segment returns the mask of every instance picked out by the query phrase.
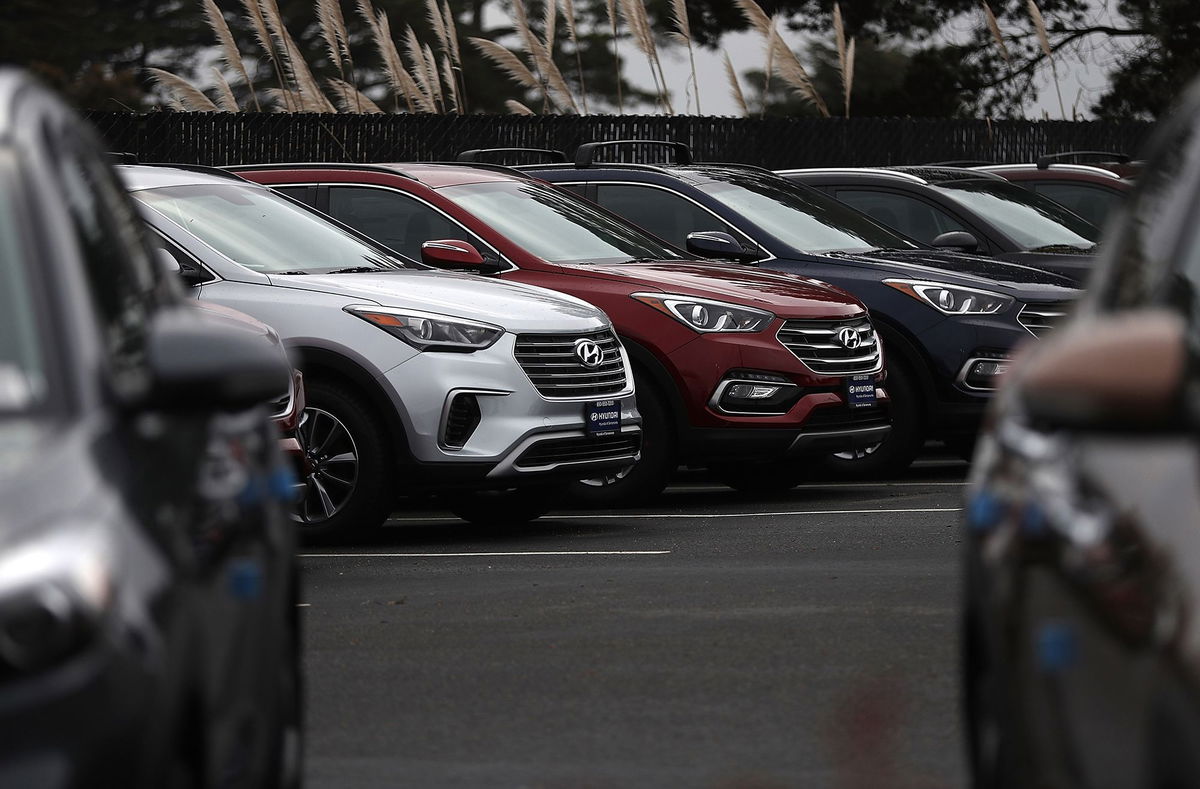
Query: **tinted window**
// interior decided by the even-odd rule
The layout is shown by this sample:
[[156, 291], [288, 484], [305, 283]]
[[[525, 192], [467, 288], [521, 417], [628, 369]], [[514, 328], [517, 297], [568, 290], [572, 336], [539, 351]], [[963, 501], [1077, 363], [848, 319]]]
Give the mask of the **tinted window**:
[[233, 183], [216, 183], [141, 190], [134, 193], [135, 197], [161, 213], [228, 258], [252, 270], [265, 273], [303, 272], [316, 273], [355, 268], [385, 269], [403, 267], [405, 263], [362, 241], [313, 213], [261, 188]]
[[780, 240], [794, 248], [816, 253], [839, 251], [864, 251], [876, 248], [913, 248], [912, 243], [834, 199], [815, 190], [798, 186], [782, 178], [768, 177], [741, 171], [731, 171], [716, 175], [721, 180], [703, 185], [699, 188]]
[[941, 209], [921, 199], [901, 194], [869, 190], [838, 190], [837, 197], [881, 224], [894, 229], [910, 237], [927, 244], [943, 233], [955, 231], [970, 231], [952, 216]]
[[491, 182], [448, 187], [441, 190], [442, 194], [530, 253], [550, 262], [623, 262], [633, 259], [679, 259], [679, 253], [636, 227], [600, 211], [592, 204], [556, 189], [529, 182]]
[[1098, 227], [1103, 225], [1110, 211], [1118, 205], [1122, 199], [1119, 194], [1110, 190], [1082, 183], [1045, 182], [1032, 185], [1035, 191], [1061, 204], [1092, 224]]
[[299, 185], [297, 186], [271, 186], [272, 189], [293, 199], [314, 207], [316, 206], [316, 186]]
[[422, 243], [436, 239], [457, 239], [479, 244], [458, 225], [430, 206], [411, 197], [389, 190], [358, 187], [338, 187], [330, 187], [329, 215], [394, 250], [414, 259], [420, 259]]
[[1053, 201], [1032, 191], [1011, 183], [981, 179], [940, 184], [932, 188], [954, 201], [972, 210], [997, 228], [1023, 249], [1052, 251], [1057, 247], [1091, 250], [1100, 236], [1098, 229]]
[[603, 207], [630, 220], [645, 230], [681, 248], [685, 248], [687, 235], [699, 231], [720, 231], [734, 233], [733, 229], [710, 212], [680, 195], [657, 188], [644, 186], [615, 184], [610, 185], [600, 184], [597, 188], [597, 202]]

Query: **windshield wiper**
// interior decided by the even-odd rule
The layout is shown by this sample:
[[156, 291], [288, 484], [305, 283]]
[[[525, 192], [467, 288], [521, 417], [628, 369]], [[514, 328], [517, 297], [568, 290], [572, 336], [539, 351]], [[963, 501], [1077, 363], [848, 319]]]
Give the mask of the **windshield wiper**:
[[635, 257], [621, 262], [625, 264], [632, 264], [649, 263], [660, 262], [664, 258], [642, 257]]
[[1029, 249], [1030, 252], [1060, 253], [1084, 255], [1094, 252], [1096, 248], [1095, 244], [1087, 248], [1082, 248], [1067, 244], [1051, 244]]
[[327, 274], [341, 274], [364, 273], [377, 272], [381, 270], [379, 267], [361, 266], [355, 266], [328, 271]]
[[306, 275], [310, 273], [310, 272], [302, 270], [290, 270], [288, 271], [284, 271], [270, 272], [271, 274], [278, 275]]

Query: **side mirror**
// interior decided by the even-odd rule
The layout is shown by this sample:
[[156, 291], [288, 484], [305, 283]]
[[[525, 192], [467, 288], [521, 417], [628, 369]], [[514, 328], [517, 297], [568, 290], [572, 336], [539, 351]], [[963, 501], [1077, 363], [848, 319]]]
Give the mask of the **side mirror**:
[[152, 320], [147, 335], [147, 353], [151, 376], [147, 394], [137, 405], [171, 411], [189, 411], [240, 410], [275, 399], [288, 390], [292, 372], [278, 346], [265, 334], [251, 326], [241, 328], [230, 322], [211, 318], [187, 305], [162, 310]]
[[736, 261], [746, 263], [756, 261], [761, 257], [756, 250], [748, 250], [730, 234], [722, 231], [701, 231], [690, 233], [686, 238], [686, 248], [688, 252], [702, 257]]
[[1051, 427], [1104, 432], [1161, 432], [1181, 430], [1194, 421], [1188, 413], [1185, 398], [1189, 355], [1186, 327], [1181, 317], [1164, 310], [1146, 310], [1101, 320], [1091, 319], [1071, 324], [1046, 338], [1018, 363], [1014, 371], [1027, 412], [1034, 421]]
[[973, 252], [978, 250], [979, 246], [978, 240], [970, 233], [963, 231], [951, 231], [936, 236], [931, 242], [931, 246], [938, 248], [944, 248], [957, 249], [967, 252]]
[[186, 286], [191, 287], [206, 281], [203, 273], [194, 269], [182, 267], [171, 253], [163, 247], [156, 247], [153, 251], [155, 263], [168, 276], [179, 280]]
[[503, 269], [498, 262], [485, 260], [476, 248], [468, 242], [460, 240], [446, 239], [444, 240], [432, 240], [424, 242], [421, 247], [421, 260], [427, 265], [442, 269], [465, 271], [471, 271], [482, 274], [496, 274]]

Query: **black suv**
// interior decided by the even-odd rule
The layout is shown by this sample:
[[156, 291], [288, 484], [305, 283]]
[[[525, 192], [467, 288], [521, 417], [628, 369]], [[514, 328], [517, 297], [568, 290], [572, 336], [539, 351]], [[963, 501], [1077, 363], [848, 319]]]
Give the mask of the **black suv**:
[[263, 401], [287, 390], [291, 369], [260, 327], [210, 315], [185, 304], [173, 281], [155, 266], [130, 202], [82, 122], [19, 72], [0, 70], [0, 733], [0, 787], [123, 787], [153, 789], [169, 786], [286, 787], [299, 785], [300, 719], [294, 530], [283, 506], [293, 479], [279, 455]]
[[[575, 163], [557, 162], [521, 168], [574, 191], [696, 255], [728, 259], [796, 274], [844, 288], [867, 304], [886, 348], [893, 423], [892, 434], [879, 446], [831, 457], [828, 464], [840, 473], [878, 474], [895, 472], [908, 466], [927, 438], [939, 438], [967, 454], [985, 406], [1014, 346], [1051, 328], [1066, 312], [1078, 292], [1069, 280], [1042, 271], [951, 251], [922, 248], [830, 197], [758, 168], [720, 164], [692, 164], [688, 147], [676, 142], [585, 143], [577, 152]], [[664, 146], [673, 152], [673, 162], [656, 166], [599, 162], [595, 156], [612, 145]], [[483, 152], [469, 152], [467, 159], [479, 158]]]
[[778, 173], [788, 179], [824, 191], [894, 230], [927, 245], [983, 254], [1060, 274], [1082, 283], [1090, 271], [1100, 230], [1054, 200], [982, 170], [930, 165], [879, 169], [870, 168], [787, 170]]

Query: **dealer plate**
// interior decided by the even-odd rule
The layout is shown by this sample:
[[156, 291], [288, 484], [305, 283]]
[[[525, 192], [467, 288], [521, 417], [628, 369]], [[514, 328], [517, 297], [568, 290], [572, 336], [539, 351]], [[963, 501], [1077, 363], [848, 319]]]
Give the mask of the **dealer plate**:
[[618, 399], [609, 399], [589, 402], [585, 404], [584, 415], [586, 432], [589, 436], [596, 437], [614, 436], [621, 428], [621, 409]]
[[847, 401], [849, 408], [858, 408], [874, 406], [877, 404], [874, 376], [869, 374], [848, 376], [846, 383]]

